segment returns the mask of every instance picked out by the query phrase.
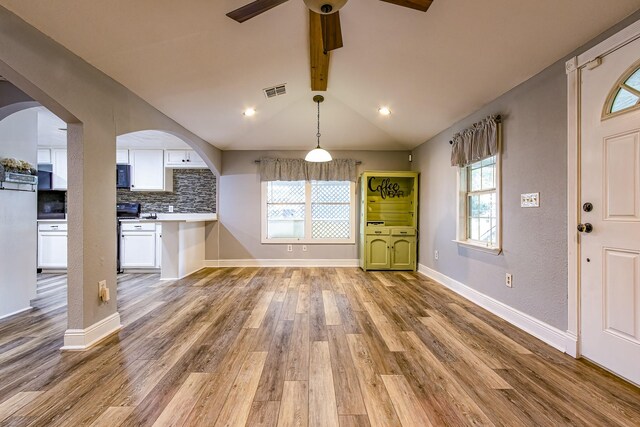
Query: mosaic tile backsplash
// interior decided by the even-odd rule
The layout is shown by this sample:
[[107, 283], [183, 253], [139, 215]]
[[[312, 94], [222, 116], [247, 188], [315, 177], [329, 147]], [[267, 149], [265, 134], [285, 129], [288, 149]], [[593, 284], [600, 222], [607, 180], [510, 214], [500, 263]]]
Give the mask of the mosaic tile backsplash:
[[173, 176], [174, 192], [133, 192], [127, 189], [117, 189], [117, 203], [132, 202], [141, 203], [141, 213], [167, 213], [170, 205], [174, 207], [174, 213], [216, 213], [216, 177], [209, 169], [174, 169]]

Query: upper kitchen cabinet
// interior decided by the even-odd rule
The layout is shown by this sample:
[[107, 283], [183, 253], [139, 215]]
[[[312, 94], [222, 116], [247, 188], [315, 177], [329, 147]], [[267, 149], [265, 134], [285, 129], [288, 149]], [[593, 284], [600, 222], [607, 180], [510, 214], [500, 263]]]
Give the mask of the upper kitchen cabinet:
[[116, 164], [129, 164], [129, 150], [125, 149], [117, 149], [116, 152]]
[[165, 169], [164, 162], [164, 151], [159, 148], [154, 150], [129, 150], [129, 162], [131, 166], [131, 191], [173, 191], [173, 174], [171, 169]]
[[55, 148], [50, 150], [51, 152], [51, 162], [53, 166], [52, 183], [52, 190], [67, 190], [67, 149], [61, 149]]
[[208, 167], [202, 158], [193, 150], [165, 150], [165, 167], [170, 168], [208, 168]]
[[52, 163], [51, 154], [51, 150], [47, 148], [45, 149], [40, 149], [40, 147], [37, 151], [37, 163], [40, 164], [50, 164]]

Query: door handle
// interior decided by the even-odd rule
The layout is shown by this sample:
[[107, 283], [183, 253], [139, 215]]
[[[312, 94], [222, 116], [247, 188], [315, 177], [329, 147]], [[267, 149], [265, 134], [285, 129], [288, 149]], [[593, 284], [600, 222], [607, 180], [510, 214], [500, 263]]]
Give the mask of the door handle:
[[592, 224], [588, 223], [584, 223], [586, 224], [580, 224], [577, 226], [577, 230], [582, 233], [590, 233], [593, 231], [593, 227]]

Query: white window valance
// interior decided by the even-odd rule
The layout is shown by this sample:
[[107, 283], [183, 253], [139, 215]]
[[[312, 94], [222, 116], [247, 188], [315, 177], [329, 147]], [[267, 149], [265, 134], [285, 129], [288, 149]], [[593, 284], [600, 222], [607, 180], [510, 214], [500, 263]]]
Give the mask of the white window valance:
[[259, 168], [261, 181], [350, 181], [355, 182], [357, 179], [356, 161], [352, 159], [335, 159], [329, 162], [315, 163], [299, 159], [261, 158]]
[[455, 134], [452, 141], [451, 164], [453, 166], [463, 167], [475, 162], [497, 154], [499, 147], [498, 139], [499, 133], [500, 116], [494, 116], [492, 115], [479, 122], [474, 124], [472, 127]]

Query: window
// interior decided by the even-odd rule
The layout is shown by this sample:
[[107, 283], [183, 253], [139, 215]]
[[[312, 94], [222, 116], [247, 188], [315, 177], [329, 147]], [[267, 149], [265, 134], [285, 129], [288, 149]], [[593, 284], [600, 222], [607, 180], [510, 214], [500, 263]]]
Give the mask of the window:
[[262, 243], [355, 243], [355, 189], [354, 184], [348, 181], [271, 181], [262, 183], [263, 187]]
[[610, 93], [603, 112], [603, 118], [614, 116], [622, 113], [640, 108], [640, 64], [636, 63], [620, 78]]
[[500, 177], [499, 158], [495, 155], [464, 167], [459, 168], [459, 192], [460, 196], [458, 218], [458, 231], [457, 242], [472, 246], [484, 248], [493, 252], [500, 253], [500, 193], [499, 189]]

